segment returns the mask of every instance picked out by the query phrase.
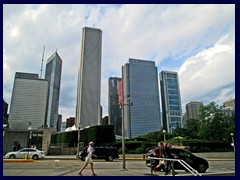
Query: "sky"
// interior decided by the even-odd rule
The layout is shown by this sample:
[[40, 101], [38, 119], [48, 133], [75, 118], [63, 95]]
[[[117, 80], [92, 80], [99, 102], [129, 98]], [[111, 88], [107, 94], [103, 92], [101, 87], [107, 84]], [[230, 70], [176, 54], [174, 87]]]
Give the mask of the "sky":
[[[193, 101], [203, 102], [205, 106], [214, 100], [219, 106], [225, 101], [235, 98], [235, 4], [226, 4], [161, 4], [66, 4], [62, 5], [52, 4], [3, 4], [3, 99], [10, 105], [15, 72], [37, 73], [41, 76], [41, 65], [43, 60], [42, 78], [44, 78], [47, 59], [57, 50], [63, 61], [60, 93], [59, 110], [64, 122], [69, 117], [75, 117], [78, 68], [80, 61], [81, 34], [83, 27], [94, 27], [102, 30], [101, 98], [101, 104], [103, 108], [103, 116], [108, 116], [108, 78], [113, 77], [121, 77], [121, 68], [131, 58], [154, 61], [159, 73], [164, 70], [178, 72], [183, 113], [188, 102]], [[42, 51], [45, 45], [44, 57]]]

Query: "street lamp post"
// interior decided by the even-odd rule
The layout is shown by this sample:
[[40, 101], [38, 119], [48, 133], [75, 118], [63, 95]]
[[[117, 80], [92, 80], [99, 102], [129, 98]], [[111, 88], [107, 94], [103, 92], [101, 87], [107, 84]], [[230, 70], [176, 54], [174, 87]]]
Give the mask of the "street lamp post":
[[31, 123], [30, 121], [28, 127], [29, 133], [28, 146], [28, 152], [27, 159], [29, 159], [29, 149], [31, 145], [32, 131]]
[[166, 130], [163, 130], [164, 138], [164, 144], [166, 144], [166, 134], [165, 136]]
[[79, 157], [80, 145], [80, 127], [81, 127], [79, 122], [78, 127], [78, 138], [77, 151], [77, 157]]
[[234, 139], [234, 135], [235, 134], [231, 133], [232, 141], [232, 145], [235, 153], [235, 146]]
[[[124, 113], [123, 109], [124, 105], [131, 106], [133, 106], [133, 103], [126, 104], [122, 103], [120, 107], [122, 108], [122, 152], [123, 166], [123, 170], [126, 170], [126, 165], [125, 161], [126, 163], [125, 154], [125, 126], [124, 117]], [[129, 100], [131, 99], [129, 98], [128, 98]]]
[[123, 108], [124, 104], [120, 105], [120, 107], [122, 111], [122, 153], [123, 165], [123, 169], [124, 171], [126, 167], [125, 164], [125, 128], [124, 117]]

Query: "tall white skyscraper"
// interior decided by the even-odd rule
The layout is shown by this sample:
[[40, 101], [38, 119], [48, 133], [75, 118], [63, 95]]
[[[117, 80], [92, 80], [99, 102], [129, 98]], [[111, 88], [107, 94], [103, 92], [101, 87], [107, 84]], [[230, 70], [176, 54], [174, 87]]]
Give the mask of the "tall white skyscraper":
[[101, 84], [101, 65], [102, 43], [102, 31], [99, 29], [84, 27], [82, 30], [81, 54], [81, 56], [78, 73], [77, 101], [76, 106], [76, 122], [75, 126], [78, 127], [84, 128], [88, 126], [92, 126], [100, 124], [101, 112], [100, 102]]
[[47, 116], [45, 124], [46, 127], [55, 129], [56, 131], [57, 129], [58, 116], [59, 100], [60, 90], [61, 78], [62, 64], [62, 60], [56, 51], [48, 60], [47, 62], [45, 75], [45, 79], [48, 80], [49, 84], [49, 92], [48, 99], [47, 112]]
[[46, 111], [48, 92], [48, 82], [42, 79], [38, 79], [38, 74], [24, 73], [16, 72], [14, 82], [12, 94], [10, 110], [9, 115], [9, 128], [15, 130], [27, 130], [30, 121], [33, 129], [43, 128], [46, 116]]

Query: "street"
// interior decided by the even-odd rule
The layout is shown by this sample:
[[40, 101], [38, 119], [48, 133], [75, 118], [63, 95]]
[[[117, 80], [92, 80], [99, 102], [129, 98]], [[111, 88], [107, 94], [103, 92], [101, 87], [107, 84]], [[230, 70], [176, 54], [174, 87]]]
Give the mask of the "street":
[[[5, 162], [3, 164], [3, 176], [78, 176], [79, 170], [84, 163], [83, 161], [75, 159], [45, 159], [43, 160], [39, 160], [32, 162], [17, 162], [13, 163]], [[94, 160], [94, 164], [95, 172], [99, 176], [152, 176], [150, 175], [159, 176], [164, 176], [164, 172], [159, 172], [151, 174], [151, 169], [145, 166], [145, 159], [136, 159], [126, 160], [126, 168], [124, 171], [122, 168], [122, 164], [123, 164], [121, 159], [110, 162], [103, 160]], [[235, 159], [227, 158], [216, 157], [213, 159], [208, 158], [209, 168], [206, 173], [201, 174], [202, 176], [221, 175], [235, 176]], [[188, 172], [181, 170], [175, 170], [178, 174], [175, 176], [192, 176], [192, 174]], [[90, 164], [83, 172], [83, 176], [91, 176]]]

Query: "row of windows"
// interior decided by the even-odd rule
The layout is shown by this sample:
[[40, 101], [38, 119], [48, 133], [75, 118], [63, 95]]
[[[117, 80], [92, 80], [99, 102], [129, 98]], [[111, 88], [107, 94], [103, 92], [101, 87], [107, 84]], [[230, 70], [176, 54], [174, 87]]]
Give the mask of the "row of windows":
[[177, 84], [177, 80], [176, 79], [172, 79], [168, 78], [167, 81], [168, 84]]
[[171, 116], [180, 116], [181, 114], [179, 109], [177, 110], [171, 110], [170, 113]]
[[167, 73], [167, 78], [177, 78], [177, 74]]
[[169, 95], [169, 100], [179, 100], [179, 96], [177, 95]]
[[169, 100], [169, 104], [172, 105], [179, 105], [180, 104], [178, 100]]
[[172, 106], [170, 104], [170, 110], [179, 110], [180, 108], [178, 105]]
[[178, 90], [176, 89], [169, 89], [168, 92], [170, 94], [178, 94]]

